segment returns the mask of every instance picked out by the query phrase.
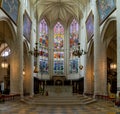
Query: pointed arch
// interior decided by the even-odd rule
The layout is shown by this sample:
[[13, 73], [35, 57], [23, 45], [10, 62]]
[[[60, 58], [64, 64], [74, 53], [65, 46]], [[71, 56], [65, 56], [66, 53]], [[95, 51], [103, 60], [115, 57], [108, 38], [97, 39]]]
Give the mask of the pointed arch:
[[88, 50], [88, 56], [89, 58], [91, 54], [93, 49], [94, 49], [94, 42], [92, 38], [89, 43]]
[[[7, 18], [3, 16], [3, 17], [0, 18], [0, 23], [2, 23], [4, 24], [4, 28], [8, 28], [6, 29], [10, 31], [6, 31], [9, 32], [9, 37], [7, 36], [4, 37], [6, 38], [10, 38], [10, 41], [11, 39], [14, 43], [17, 35], [16, 34], [15, 27], [9, 18]], [[8, 45], [10, 45], [9, 42]], [[5, 35], [7, 35], [6, 33]], [[1, 25], [3, 24], [0, 24]], [[3, 36], [3, 35], [2, 34], [2, 36]], [[11, 43], [12, 43], [12, 42], [11, 41]]]
[[104, 36], [107, 29], [111, 21], [116, 21], [116, 17], [112, 17], [108, 18], [108, 19], [104, 25], [102, 30], [101, 35], [102, 42], [106, 41], [105, 40], [105, 37]]
[[28, 39], [24, 39], [23, 43], [25, 51], [24, 49], [24, 51], [28, 54], [29, 54], [30, 49], [30, 45], [27, 40]]

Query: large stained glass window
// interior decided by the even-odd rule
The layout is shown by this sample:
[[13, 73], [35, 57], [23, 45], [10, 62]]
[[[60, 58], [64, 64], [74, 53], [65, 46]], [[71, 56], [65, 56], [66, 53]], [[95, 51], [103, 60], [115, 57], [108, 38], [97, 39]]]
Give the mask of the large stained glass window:
[[78, 46], [79, 38], [79, 24], [78, 23], [74, 18], [70, 26], [70, 37], [69, 41], [70, 47], [70, 52], [69, 56], [70, 54], [69, 67], [69, 72], [72, 73], [78, 73], [78, 57], [76, 57], [72, 55], [73, 51], [73, 49], [77, 47]]
[[63, 74], [64, 72], [64, 27], [60, 24], [62, 23], [58, 22], [57, 23], [54, 27], [54, 67], [53, 71], [54, 69], [54, 74]]
[[40, 68], [39, 66], [41, 74], [46, 74], [47, 73], [48, 75], [48, 27], [46, 22], [43, 18], [40, 22], [39, 27], [39, 46], [40, 56], [40, 60], [39, 64], [40, 62]]

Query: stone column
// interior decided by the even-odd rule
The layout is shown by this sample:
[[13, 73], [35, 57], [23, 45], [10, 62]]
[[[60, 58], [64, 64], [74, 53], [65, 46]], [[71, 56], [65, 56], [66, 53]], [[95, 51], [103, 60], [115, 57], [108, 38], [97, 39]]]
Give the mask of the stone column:
[[69, 38], [70, 35], [69, 34], [69, 29], [66, 29], [65, 35], [66, 43], [66, 53], [63, 54], [66, 54], [66, 59], [65, 57], [66, 64], [65, 68], [66, 66], [66, 74], [65, 74], [67, 79], [69, 78], [68, 75], [69, 77], [69, 73], [70, 65], [69, 67], [70, 56], [69, 58], [70, 54], [69, 56], [70, 48], [69, 41], [70, 43]]
[[[67, 76], [67, 72], [69, 69], [69, 65], [67, 68], [67, 64], [69, 59], [68, 56], [69, 58], [68, 53], [69, 55], [68, 50], [68, 43], [69, 41], [67, 33], [67, 29], [65, 27], [64, 30], [64, 42], [63, 40], [64, 44], [63, 47], [64, 45], [64, 75]], [[67, 78], [67, 77], [66, 76], [66, 78]]]
[[93, 94], [94, 87], [93, 86], [94, 81], [93, 78], [93, 74], [94, 76], [93, 71], [93, 67], [94, 69], [93, 62], [94, 58], [93, 53], [90, 53], [90, 55], [87, 55], [87, 63], [86, 67], [87, 65], [86, 70], [86, 75], [84, 80], [86, 80], [86, 82], [84, 82], [87, 87], [85, 90], [85, 93], [89, 94]]
[[49, 47], [49, 53], [48, 51], [49, 59], [48, 57], [49, 61], [48, 60], [49, 64], [48, 62], [49, 69], [49, 76], [51, 80], [53, 73], [53, 58], [54, 60], [53, 55], [53, 51], [54, 47], [53, 42], [53, 30], [50, 24], [49, 33], [49, 44], [48, 49]]
[[100, 52], [100, 44], [99, 46], [100, 40], [100, 34], [99, 19], [98, 12], [96, 4], [96, 0], [92, 0], [95, 2], [93, 4], [94, 8], [94, 12], [93, 10], [94, 14], [94, 96], [97, 95], [101, 95], [101, 88], [100, 87], [101, 85], [100, 80], [101, 82], [100, 78], [101, 74], [100, 73], [101, 70], [99, 66], [100, 62], [100, 55], [101, 57]]
[[[34, 56], [30, 56], [29, 70], [30, 72], [30, 96], [31, 98], [34, 94], [34, 79], [33, 75], [34, 65]], [[34, 27], [32, 22], [31, 32], [30, 43], [30, 50], [34, 50], [33, 48], [33, 44], [34, 40], [33, 42], [34, 35], [33, 31], [34, 33]], [[30, 11], [31, 15], [31, 19], [33, 23], [34, 20], [34, 10], [32, 6], [31, 7], [31, 13]]]
[[[39, 28], [38, 17], [37, 11], [34, 12], [36, 12], [36, 43], [38, 43], [37, 45], [39, 48], [39, 29], [37, 28]], [[40, 56], [37, 56], [37, 67], [39, 71], [38, 71], [37, 76], [38, 78], [40, 74], [41, 76], [41, 72], [39, 67], [40, 63]], [[37, 8], [35, 9], [37, 10]], [[38, 47], [38, 51], [39, 49]], [[36, 5], [36, 7], [37, 7], [37, 6]]]
[[19, 52], [20, 56], [19, 57], [19, 62], [20, 70], [19, 68], [20, 72], [19, 70], [20, 78], [20, 95], [22, 100], [23, 98], [23, 10], [24, 12], [23, 7], [23, 0], [20, 0], [19, 12], [18, 21], [18, 27], [17, 25], [18, 29], [17, 28], [18, 32], [17, 30], [18, 34], [19, 46], [17, 47], [20, 47]]
[[119, 33], [120, 27], [120, 15], [119, 17], [120, 8], [119, 3], [120, 5], [120, 0], [116, 0], [116, 7], [117, 5], [116, 11], [117, 25], [117, 98], [120, 98], [119, 94], [120, 92], [120, 43], [119, 45], [120, 39], [120, 31]]
[[15, 41], [15, 45], [13, 47], [15, 48], [12, 51], [12, 55], [10, 56], [12, 56], [10, 61], [11, 63], [10, 62], [11, 66], [10, 71], [11, 71], [10, 78], [10, 87], [11, 93], [19, 93], [22, 100], [23, 98], [23, 73], [22, 75], [23, 69], [23, 3], [22, 3], [23, 1], [21, 0], [20, 1], [18, 16], [17, 31], [17, 36]]
[[102, 43], [100, 37], [100, 30], [99, 19], [98, 10], [96, 4], [96, 0], [93, 0], [94, 14], [94, 96], [99, 95], [106, 95], [107, 93], [107, 89], [106, 91], [107, 86], [107, 82], [106, 80], [107, 78], [105, 74], [105, 70], [108, 70], [106, 69], [105, 56], [105, 48]]
[[[87, 60], [86, 55], [82, 55], [80, 58], [80, 65], [84, 66], [83, 67], [82, 71], [81, 69], [80, 72], [80, 77], [84, 77], [84, 94], [87, 93], [88, 88], [89, 90], [88, 78], [86, 76], [86, 62]], [[81, 42], [80, 48], [84, 50], [85, 52], [87, 50], [87, 46], [86, 37], [86, 33], [85, 28], [86, 28], [85, 24], [85, 20], [87, 19], [83, 18], [81, 21], [81, 29], [80, 36], [81, 34], [80, 38], [81, 36], [80, 40], [80, 44]], [[85, 14], [84, 15], [85, 17]]]

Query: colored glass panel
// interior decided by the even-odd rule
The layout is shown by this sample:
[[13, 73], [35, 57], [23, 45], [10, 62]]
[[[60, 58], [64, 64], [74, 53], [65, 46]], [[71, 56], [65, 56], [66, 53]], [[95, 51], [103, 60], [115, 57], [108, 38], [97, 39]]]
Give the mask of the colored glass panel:
[[54, 61], [53, 65], [54, 63], [54, 69], [53, 67], [54, 73], [55, 74], [64, 74], [64, 27], [60, 24], [62, 23], [58, 22], [57, 23], [54, 27]]
[[72, 73], [78, 73], [78, 57], [73, 56], [72, 52], [73, 54], [73, 48], [76, 48], [78, 46], [79, 40], [79, 33], [78, 35], [79, 31], [79, 24], [78, 23], [74, 18], [70, 26], [70, 37], [69, 42], [70, 46], [69, 59], [70, 57], [69, 66], [69, 72]]
[[78, 45], [79, 39], [79, 35], [78, 34], [79, 30], [79, 26], [78, 22], [74, 19], [71, 24], [70, 27], [70, 48], [74, 48], [73, 47]]
[[54, 28], [54, 48], [59, 49], [63, 49], [64, 35], [64, 29], [62, 25], [59, 23], [61, 22], [57, 22], [57, 23]]
[[54, 74], [63, 74], [64, 72], [64, 61], [54, 61]]
[[48, 61], [43, 59], [40, 59], [40, 66], [39, 66], [41, 74], [48, 74]]
[[46, 21], [44, 19], [40, 22], [39, 29], [39, 33], [40, 39], [39, 37], [40, 48], [41, 46], [44, 47], [48, 47], [48, 27]]
[[48, 72], [48, 27], [46, 22], [45, 19], [42, 19], [39, 25], [39, 46], [40, 60], [40, 65], [39, 66], [41, 74], [47, 74]]
[[62, 52], [54, 51], [54, 59], [59, 60], [57, 59], [62, 59], [60, 60], [64, 59], [64, 52]]
[[70, 60], [69, 64], [70, 70], [69, 68], [70, 71], [68, 72], [73, 73], [78, 73], [78, 59], [72, 59], [74, 60]]

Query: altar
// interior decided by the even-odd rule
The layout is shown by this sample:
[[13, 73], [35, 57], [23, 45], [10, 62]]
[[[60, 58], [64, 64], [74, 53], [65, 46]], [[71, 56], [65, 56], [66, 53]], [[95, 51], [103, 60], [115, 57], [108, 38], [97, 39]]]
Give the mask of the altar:
[[48, 92], [49, 96], [72, 96], [72, 86], [47, 86], [46, 89]]

